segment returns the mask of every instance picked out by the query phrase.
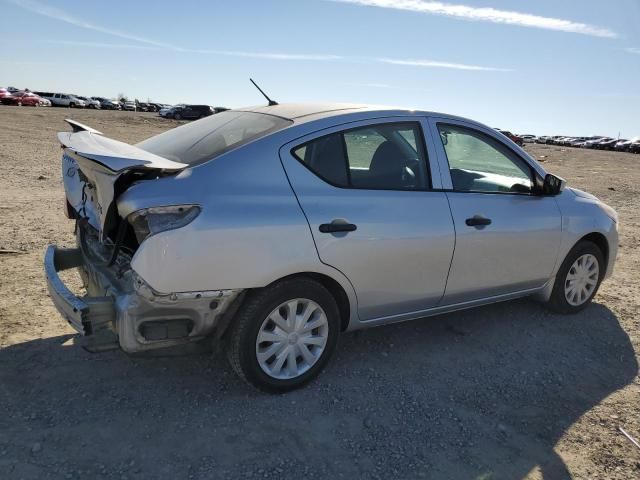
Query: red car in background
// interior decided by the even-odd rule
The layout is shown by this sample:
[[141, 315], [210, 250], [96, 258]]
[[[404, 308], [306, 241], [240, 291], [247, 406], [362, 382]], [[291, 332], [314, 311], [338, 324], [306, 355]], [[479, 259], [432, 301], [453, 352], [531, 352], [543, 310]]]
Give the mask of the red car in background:
[[524, 142], [523, 138], [516, 135], [508, 131], [497, 129], [499, 132], [506, 136], [515, 143], [520, 146], [524, 146]]
[[0, 103], [4, 98], [12, 96], [11, 92], [10, 92], [5, 88], [0, 88]]
[[28, 106], [40, 106], [44, 104], [44, 99], [37, 95], [31, 92], [14, 92], [14, 93], [1, 99], [2, 103], [7, 105]]

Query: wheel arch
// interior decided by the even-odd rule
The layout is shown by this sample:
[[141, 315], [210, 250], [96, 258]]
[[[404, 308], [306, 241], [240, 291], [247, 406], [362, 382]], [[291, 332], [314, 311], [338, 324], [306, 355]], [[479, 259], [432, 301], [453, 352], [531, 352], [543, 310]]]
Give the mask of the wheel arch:
[[281, 281], [290, 280], [298, 278], [308, 278], [316, 281], [325, 287], [331, 294], [335, 300], [339, 309], [340, 317], [341, 331], [343, 332], [348, 328], [351, 317], [351, 303], [348, 294], [340, 283], [328, 275], [316, 272], [302, 272], [288, 275], [273, 282], [269, 285], [272, 285]]
[[271, 286], [280, 282], [300, 278], [304, 278], [311, 279], [319, 283], [326, 288], [335, 300], [337, 304], [340, 316], [340, 331], [343, 332], [347, 330], [352, 316], [352, 303], [345, 289], [338, 281], [326, 274], [316, 272], [308, 271], [287, 275], [271, 282], [263, 287], [245, 289], [233, 302], [216, 327], [214, 334], [216, 338], [225, 338], [235, 315], [245, 301], [246, 297], [254, 292]]
[[596, 232], [592, 232], [582, 237], [574, 244], [572, 248], [576, 245], [582, 241], [588, 241], [594, 243], [601, 251], [604, 257], [604, 263], [606, 268], [609, 262], [610, 247], [607, 239], [602, 233]]

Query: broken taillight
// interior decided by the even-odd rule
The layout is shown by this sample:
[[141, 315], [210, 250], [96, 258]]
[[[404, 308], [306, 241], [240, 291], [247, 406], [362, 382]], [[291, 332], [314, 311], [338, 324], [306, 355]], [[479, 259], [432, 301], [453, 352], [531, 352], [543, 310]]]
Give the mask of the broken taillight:
[[134, 231], [137, 240], [140, 245], [148, 237], [161, 232], [184, 227], [193, 221], [200, 214], [200, 207], [196, 205], [178, 205], [176, 206], [167, 206], [142, 209], [132, 213], [126, 218]]

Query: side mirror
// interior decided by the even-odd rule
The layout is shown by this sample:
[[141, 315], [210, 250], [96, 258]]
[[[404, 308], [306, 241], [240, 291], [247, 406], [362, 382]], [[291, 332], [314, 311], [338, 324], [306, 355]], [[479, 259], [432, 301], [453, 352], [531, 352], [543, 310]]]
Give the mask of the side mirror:
[[542, 187], [542, 195], [554, 196], [560, 194], [563, 190], [566, 184], [566, 181], [560, 177], [556, 176], [552, 174], [547, 174], [544, 179]]

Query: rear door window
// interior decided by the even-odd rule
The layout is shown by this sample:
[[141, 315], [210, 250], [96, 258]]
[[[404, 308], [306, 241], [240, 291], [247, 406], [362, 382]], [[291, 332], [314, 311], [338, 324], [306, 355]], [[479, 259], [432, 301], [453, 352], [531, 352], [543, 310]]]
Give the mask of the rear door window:
[[430, 187], [422, 130], [417, 122], [378, 124], [331, 134], [313, 140], [293, 149], [292, 154], [320, 178], [333, 185], [344, 188], [395, 190], [424, 190]]

